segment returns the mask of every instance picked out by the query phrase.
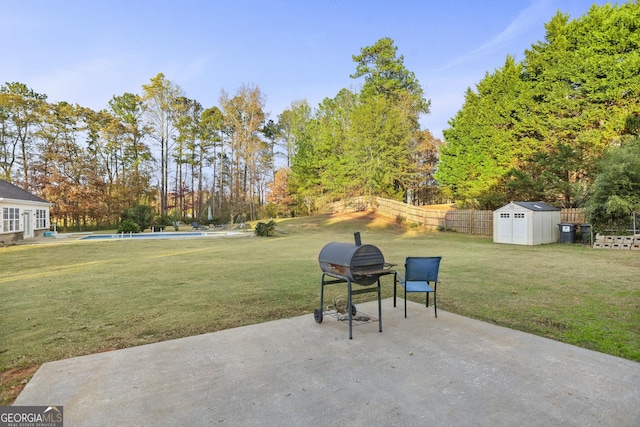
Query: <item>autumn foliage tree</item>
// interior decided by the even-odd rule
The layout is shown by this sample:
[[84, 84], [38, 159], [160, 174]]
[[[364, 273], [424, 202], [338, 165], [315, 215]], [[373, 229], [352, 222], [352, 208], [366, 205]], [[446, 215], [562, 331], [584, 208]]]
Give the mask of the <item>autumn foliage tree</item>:
[[294, 202], [294, 200], [289, 191], [289, 180], [290, 170], [287, 168], [277, 169], [273, 180], [268, 186], [270, 191], [267, 196], [267, 202], [274, 205], [275, 209], [271, 213], [272, 216], [282, 215], [288, 213]]
[[258, 200], [260, 178], [266, 167], [269, 171], [272, 165], [263, 163], [261, 154], [265, 146], [265, 141], [260, 138], [259, 132], [264, 126], [265, 117], [264, 108], [264, 97], [258, 86], [242, 85], [233, 97], [223, 91], [220, 97], [221, 109], [223, 113], [228, 138], [226, 142], [229, 152], [232, 167], [229, 184], [229, 196], [232, 216], [246, 211], [250, 219], [255, 219]]

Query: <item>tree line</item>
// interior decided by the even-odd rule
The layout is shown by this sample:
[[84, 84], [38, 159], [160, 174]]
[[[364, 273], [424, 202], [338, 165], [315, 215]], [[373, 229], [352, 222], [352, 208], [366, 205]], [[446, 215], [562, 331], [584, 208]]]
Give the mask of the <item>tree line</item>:
[[474, 90], [467, 89], [464, 105], [450, 122], [450, 127], [443, 132], [446, 142], [441, 148], [436, 178], [442, 190], [450, 197], [467, 206], [493, 209], [513, 200], [541, 200], [563, 207], [586, 207], [597, 191], [594, 186], [602, 169], [599, 163], [610, 151], [625, 145], [638, 132], [634, 123], [640, 110], [640, 6], [636, 0], [619, 5], [592, 6], [586, 14], [574, 20], [559, 12], [546, 24], [546, 39], [532, 45], [520, 63], [510, 56], [501, 67], [485, 75]]
[[[508, 55], [503, 66], [485, 75], [473, 89], [468, 88], [463, 105], [444, 131], [445, 143], [420, 126], [420, 118], [432, 108], [415, 74], [407, 68], [392, 39], [384, 37], [354, 56], [356, 89], [343, 89], [312, 108], [305, 100], [296, 100], [272, 121], [264, 111], [265, 96], [256, 85], [243, 85], [232, 95], [222, 90], [218, 106], [204, 107], [160, 73], [143, 86], [140, 94], [115, 95], [100, 112], [64, 102], [47, 103], [47, 97], [18, 82], [0, 86], [0, 177], [10, 180], [54, 203], [52, 215], [64, 224], [77, 227], [114, 225], [125, 210], [138, 206], [153, 207], [161, 222], [188, 220], [227, 222], [239, 214], [250, 219], [315, 212], [323, 203], [353, 196], [381, 196], [417, 205], [452, 200], [460, 206], [491, 209], [513, 200], [542, 200], [561, 207], [586, 207], [601, 223], [640, 210], [637, 163], [627, 158], [640, 158], [634, 136], [639, 135], [640, 69], [640, 7], [637, 0], [618, 5], [592, 6], [584, 16], [574, 20], [559, 12], [547, 23], [545, 39], [530, 46], [521, 62]], [[615, 166], [619, 173], [607, 172]]]
[[640, 212], [639, 126], [640, 102], [640, 4], [635, 0], [619, 5], [592, 6], [585, 15], [574, 20], [559, 11], [547, 24], [545, 39], [532, 45], [520, 63], [509, 55], [502, 67], [487, 73], [473, 89], [467, 89], [464, 104], [443, 132], [445, 142], [435, 140], [427, 130], [420, 130], [418, 116], [429, 112], [429, 105], [414, 74], [406, 69], [391, 39], [382, 39], [353, 57], [357, 65], [353, 78], [365, 77], [358, 94], [344, 89], [334, 98], [324, 100], [313, 113], [304, 103], [291, 109], [293, 158], [288, 188], [296, 195], [310, 201], [358, 195], [377, 195], [420, 205], [445, 198], [461, 207], [494, 209], [514, 200], [548, 202], [559, 207], [585, 207], [596, 230], [628, 227], [632, 214]]
[[204, 108], [197, 100], [188, 98], [180, 88], [160, 73], [143, 86], [140, 94], [125, 93], [110, 100], [107, 108], [98, 111], [65, 102], [49, 103], [45, 94], [38, 93], [21, 83], [6, 83], [0, 87], [0, 178], [13, 182], [53, 203], [52, 216], [63, 227], [105, 227], [117, 224], [126, 210], [139, 205], [154, 207], [160, 226], [187, 219], [207, 219], [225, 222], [240, 214], [256, 217], [266, 198], [267, 186], [274, 174], [275, 139], [266, 139], [264, 97], [258, 86], [242, 85], [233, 96], [222, 91], [219, 106]]
[[[140, 94], [125, 93], [111, 98], [106, 109], [98, 111], [65, 102], [49, 103], [45, 94], [38, 93], [21, 83], [7, 83], [0, 87], [0, 177], [14, 182], [53, 203], [52, 216], [64, 228], [111, 227], [129, 215], [124, 212], [138, 206], [150, 206], [156, 211], [158, 226], [186, 220], [229, 222], [240, 216], [250, 219], [315, 211], [319, 200], [366, 194], [426, 201], [431, 197], [429, 188], [435, 188], [431, 176], [437, 160], [438, 141], [419, 126], [419, 115], [428, 112], [429, 105], [414, 74], [406, 69], [391, 39], [385, 37], [353, 58], [358, 65], [353, 78], [365, 77], [359, 94], [344, 89], [333, 99], [326, 98], [314, 111], [305, 100], [295, 101], [274, 120], [268, 120], [264, 111], [265, 97], [256, 85], [242, 85], [233, 96], [223, 90], [217, 107], [204, 108], [197, 100], [188, 98], [179, 86], [160, 73], [143, 86]], [[276, 160], [278, 155], [283, 157], [278, 168]]]

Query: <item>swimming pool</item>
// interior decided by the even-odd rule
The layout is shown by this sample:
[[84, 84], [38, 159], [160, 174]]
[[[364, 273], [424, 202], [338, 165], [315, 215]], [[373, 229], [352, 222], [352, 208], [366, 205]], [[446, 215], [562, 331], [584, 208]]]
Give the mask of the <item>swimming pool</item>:
[[234, 231], [225, 231], [221, 232], [170, 232], [148, 233], [131, 233], [109, 234], [94, 234], [83, 236], [77, 240], [122, 240], [145, 239], [166, 239], [183, 238], [206, 237], [220, 237], [231, 236], [248, 235], [250, 233]]

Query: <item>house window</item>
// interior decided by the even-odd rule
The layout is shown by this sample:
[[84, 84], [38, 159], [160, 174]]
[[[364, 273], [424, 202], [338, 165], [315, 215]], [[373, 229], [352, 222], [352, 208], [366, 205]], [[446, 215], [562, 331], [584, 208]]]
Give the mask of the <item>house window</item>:
[[502, 218], [510, 218], [510, 213], [501, 213], [500, 216]]
[[523, 213], [514, 213], [514, 218], [520, 219], [524, 219], [525, 218], [525, 214]]
[[4, 207], [3, 210], [3, 226], [5, 232], [14, 231], [19, 231], [19, 214], [20, 208], [12, 208]]
[[47, 228], [47, 225], [46, 210], [42, 209], [37, 209], [36, 212], [36, 228], [38, 229], [42, 229]]

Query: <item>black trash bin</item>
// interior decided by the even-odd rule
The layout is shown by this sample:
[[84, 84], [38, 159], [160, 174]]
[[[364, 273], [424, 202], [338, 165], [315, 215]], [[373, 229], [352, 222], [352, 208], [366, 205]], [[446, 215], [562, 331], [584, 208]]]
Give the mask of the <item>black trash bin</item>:
[[582, 224], [580, 225], [580, 229], [582, 236], [583, 244], [586, 245], [591, 245], [591, 228], [590, 224]]
[[558, 224], [560, 230], [561, 236], [561, 240], [560, 238], [561, 243], [571, 244], [575, 242], [576, 228], [575, 224], [563, 223]]

